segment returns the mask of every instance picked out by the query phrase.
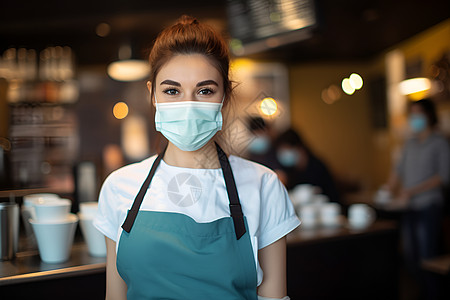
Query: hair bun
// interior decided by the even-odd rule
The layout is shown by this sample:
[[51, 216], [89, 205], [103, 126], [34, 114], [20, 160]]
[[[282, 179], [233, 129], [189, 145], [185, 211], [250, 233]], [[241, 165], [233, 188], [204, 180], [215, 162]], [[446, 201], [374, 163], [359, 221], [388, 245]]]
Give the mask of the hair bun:
[[183, 15], [178, 19], [177, 24], [186, 25], [188, 25], [199, 24], [198, 20], [195, 18], [187, 15]]

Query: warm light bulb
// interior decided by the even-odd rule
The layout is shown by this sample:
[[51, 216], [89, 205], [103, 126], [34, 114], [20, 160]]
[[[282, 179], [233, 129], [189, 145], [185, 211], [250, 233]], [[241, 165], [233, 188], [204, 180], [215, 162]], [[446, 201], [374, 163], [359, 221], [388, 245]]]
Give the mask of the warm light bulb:
[[431, 86], [431, 81], [427, 78], [421, 77], [417, 77], [419, 78], [414, 78], [405, 80], [399, 83], [399, 87], [401, 95], [409, 95], [415, 93], [422, 92], [430, 90]]
[[119, 81], [134, 81], [141, 80], [147, 77], [149, 73], [150, 69], [149, 63], [143, 60], [130, 59], [125, 60], [120, 60], [112, 63], [108, 66], [107, 71], [108, 75], [112, 78]]
[[261, 112], [265, 115], [270, 116], [274, 115], [277, 111], [278, 107], [276, 102], [273, 98], [267, 97], [262, 100], [260, 104], [260, 108]]

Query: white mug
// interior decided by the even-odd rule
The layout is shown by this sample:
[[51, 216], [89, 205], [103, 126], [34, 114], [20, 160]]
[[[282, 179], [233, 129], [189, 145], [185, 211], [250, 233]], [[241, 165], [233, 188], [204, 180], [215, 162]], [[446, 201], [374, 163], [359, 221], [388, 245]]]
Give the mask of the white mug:
[[305, 205], [300, 208], [300, 210], [299, 217], [301, 222], [301, 226], [304, 228], [313, 228], [317, 225], [318, 221], [318, 218], [317, 207], [313, 205]]
[[336, 203], [325, 203], [320, 206], [320, 220], [322, 225], [327, 226], [335, 226], [339, 225], [339, 218], [341, 210], [340, 204]]
[[312, 198], [314, 194], [314, 186], [309, 184], [301, 184], [296, 186], [295, 186], [292, 192], [293, 200], [294, 204], [305, 205], [311, 202]]
[[382, 187], [376, 192], [375, 199], [374, 198], [376, 204], [382, 205], [390, 203], [392, 198], [390, 191], [386, 188]]
[[362, 229], [367, 227], [372, 224], [375, 220], [376, 217], [375, 210], [369, 206], [370, 205], [359, 203], [361, 204], [354, 204], [349, 207], [348, 212], [348, 220], [350, 227], [357, 229]]

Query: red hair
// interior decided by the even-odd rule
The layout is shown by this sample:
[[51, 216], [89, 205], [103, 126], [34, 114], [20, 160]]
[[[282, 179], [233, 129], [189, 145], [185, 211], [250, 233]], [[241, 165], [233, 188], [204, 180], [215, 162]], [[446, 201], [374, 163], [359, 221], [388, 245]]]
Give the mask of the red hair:
[[230, 60], [228, 48], [224, 39], [211, 27], [205, 24], [199, 23], [195, 18], [184, 15], [175, 24], [163, 30], [156, 39], [149, 56], [149, 61], [151, 69], [150, 77], [150, 81], [152, 85], [151, 99], [153, 99], [155, 87], [155, 82], [156, 76], [163, 65], [176, 55], [201, 54], [207, 57], [222, 76], [226, 102], [229, 98], [232, 90], [232, 85], [229, 76], [229, 68]]

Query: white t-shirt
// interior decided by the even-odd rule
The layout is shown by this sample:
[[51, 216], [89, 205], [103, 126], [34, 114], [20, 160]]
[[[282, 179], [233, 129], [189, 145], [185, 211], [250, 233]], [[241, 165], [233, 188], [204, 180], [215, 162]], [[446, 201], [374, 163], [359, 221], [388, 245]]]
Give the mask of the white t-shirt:
[[[286, 190], [273, 171], [259, 164], [231, 155], [229, 159], [243, 212], [246, 217], [258, 275], [258, 286], [262, 281], [262, 271], [259, 265], [257, 257], [258, 249], [264, 248], [287, 234], [300, 224]], [[139, 210], [181, 213], [193, 218], [197, 223], [208, 223], [230, 215], [229, 202], [222, 170], [218, 169], [200, 169], [182, 168], [169, 165], [161, 160]], [[153, 156], [140, 162], [123, 167], [110, 174], [104, 183], [100, 192], [98, 213], [94, 221], [95, 227], [106, 236], [117, 243], [122, 233], [122, 225], [130, 208], [156, 157]]]

